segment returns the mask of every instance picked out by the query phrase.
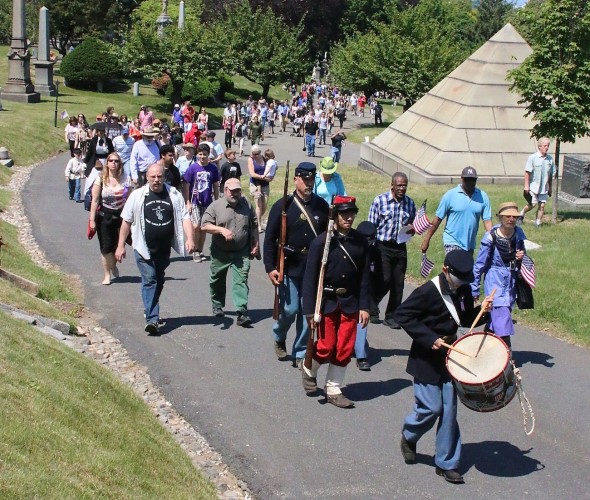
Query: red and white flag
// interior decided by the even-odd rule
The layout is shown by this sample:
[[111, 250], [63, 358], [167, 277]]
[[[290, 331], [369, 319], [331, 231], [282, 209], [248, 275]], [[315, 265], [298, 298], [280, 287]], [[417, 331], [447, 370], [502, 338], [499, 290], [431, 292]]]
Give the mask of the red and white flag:
[[426, 199], [420, 207], [416, 214], [413, 225], [415, 230], [416, 234], [421, 235], [429, 229], [433, 225], [429, 221], [426, 215]]
[[425, 253], [423, 253], [422, 256], [422, 260], [421, 264], [420, 273], [422, 277], [427, 278], [431, 272], [434, 266], [434, 263], [428, 259]]
[[522, 263], [520, 270], [521, 276], [524, 280], [531, 288], [535, 288], [536, 282], [536, 275], [535, 266], [533, 260], [529, 256], [525, 254], [523, 258]]

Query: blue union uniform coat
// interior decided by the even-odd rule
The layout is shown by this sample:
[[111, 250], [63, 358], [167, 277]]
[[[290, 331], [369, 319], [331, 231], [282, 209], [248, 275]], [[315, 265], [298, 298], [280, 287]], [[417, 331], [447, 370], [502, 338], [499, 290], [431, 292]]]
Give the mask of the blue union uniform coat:
[[[294, 193], [287, 201], [287, 232], [285, 254], [285, 274], [294, 277], [303, 277], [306, 263], [311, 243], [316, 237], [306, 218], [303, 218], [301, 210], [293, 200]], [[281, 224], [282, 200], [278, 200], [270, 210], [263, 247], [263, 261], [267, 274], [276, 269], [276, 265]], [[326, 201], [313, 193], [310, 199], [306, 204], [302, 199], [298, 198], [312, 218], [317, 233], [325, 232], [327, 226], [329, 207]]]
[[[421, 382], [428, 384], [436, 384], [449, 381], [450, 377], [445, 364], [447, 349], [443, 348], [437, 350], [431, 349], [434, 343], [439, 337], [456, 335], [458, 326], [446, 306], [439, 292], [432, 282], [428, 281], [417, 289], [395, 310], [394, 319], [413, 339], [407, 364], [406, 372]], [[453, 294], [443, 273], [442, 272], [439, 277], [443, 294], [450, 295], [458, 314], [462, 326], [470, 327], [479, 312], [480, 307], [474, 308], [470, 285], [462, 285]], [[479, 324], [485, 323], [486, 313]]]
[[[330, 313], [336, 310], [339, 305], [344, 313], [354, 313], [360, 310], [369, 310], [369, 284], [370, 276], [368, 244], [365, 238], [352, 228], [346, 237], [335, 233], [330, 242], [330, 247], [328, 259], [325, 271], [324, 286], [335, 290], [339, 288], [347, 291], [341, 295], [331, 292], [324, 292], [324, 303], [321, 309], [323, 313]], [[317, 290], [326, 234], [325, 230], [311, 244], [304, 277], [303, 288], [303, 313], [310, 316], [315, 312]], [[338, 242], [342, 244], [349, 255], [343, 251]], [[354, 260], [354, 266], [351, 262], [350, 257]]]

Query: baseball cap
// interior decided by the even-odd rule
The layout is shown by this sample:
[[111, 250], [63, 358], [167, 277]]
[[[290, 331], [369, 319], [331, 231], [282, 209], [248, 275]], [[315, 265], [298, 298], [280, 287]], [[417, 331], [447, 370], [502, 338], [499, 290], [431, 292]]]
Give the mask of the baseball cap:
[[464, 178], [473, 178], [477, 179], [478, 177], [476, 170], [472, 167], [471, 166], [467, 166], [462, 170], [461, 177]]

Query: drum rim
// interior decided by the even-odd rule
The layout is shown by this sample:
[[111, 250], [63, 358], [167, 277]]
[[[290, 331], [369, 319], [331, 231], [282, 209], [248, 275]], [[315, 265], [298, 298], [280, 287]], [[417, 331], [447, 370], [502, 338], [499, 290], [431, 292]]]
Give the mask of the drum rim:
[[509, 349], [506, 343], [498, 336], [491, 332], [483, 332], [475, 332], [469, 333], [457, 339], [452, 345], [454, 347], [460, 342], [464, 339], [472, 336], [479, 335], [492, 335], [501, 342], [504, 346], [508, 354], [506, 362], [503, 367], [501, 371], [496, 375], [489, 379], [484, 381], [474, 382], [467, 382], [460, 380], [453, 376], [449, 367], [449, 358], [452, 352], [450, 349], [447, 352], [445, 359], [445, 365], [450, 377], [455, 381], [461, 384], [468, 386], [478, 386], [486, 384], [496, 379], [505, 373], [506, 369], [510, 363], [511, 358]]

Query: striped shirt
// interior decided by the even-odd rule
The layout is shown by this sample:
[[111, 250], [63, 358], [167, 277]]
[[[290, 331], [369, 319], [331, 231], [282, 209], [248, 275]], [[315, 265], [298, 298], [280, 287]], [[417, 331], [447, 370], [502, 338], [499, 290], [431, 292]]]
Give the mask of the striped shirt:
[[414, 201], [406, 195], [400, 202], [396, 202], [390, 190], [376, 197], [370, 207], [368, 220], [374, 224], [377, 228], [377, 240], [382, 241], [391, 241], [396, 242], [401, 227], [413, 223], [416, 213], [416, 207]]

